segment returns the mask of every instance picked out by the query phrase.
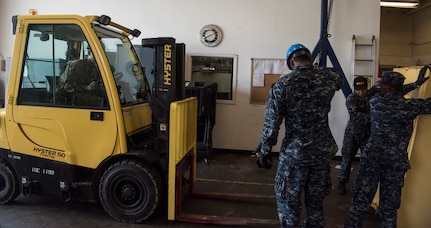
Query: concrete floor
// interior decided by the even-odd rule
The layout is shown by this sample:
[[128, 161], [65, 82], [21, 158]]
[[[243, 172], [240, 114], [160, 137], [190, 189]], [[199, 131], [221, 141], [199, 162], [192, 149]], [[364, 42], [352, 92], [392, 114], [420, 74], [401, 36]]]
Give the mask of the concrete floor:
[[[254, 218], [247, 221], [261, 220], [270, 222], [265, 225], [247, 225], [247, 227], [278, 227], [277, 215], [273, 187], [273, 178], [275, 174], [276, 166], [270, 170], [258, 169], [255, 163], [255, 158], [248, 153], [236, 153], [221, 151], [216, 151], [209, 155], [209, 164], [205, 165], [202, 161], [197, 164], [197, 179], [195, 190], [201, 192], [215, 192], [249, 194], [257, 194], [264, 197], [260, 199], [242, 201], [242, 200], [218, 200], [196, 197], [184, 199], [182, 211], [188, 214], [205, 214], [207, 218], [213, 215], [227, 217], [243, 217]], [[216, 225], [173, 221], [167, 221], [165, 214], [161, 213], [154, 216], [143, 224], [127, 224], [114, 221], [103, 209], [98, 203], [74, 202], [64, 203], [60, 199], [37, 196], [27, 197], [19, 196], [15, 201], [7, 205], [0, 205], [0, 228], [6, 228], [29, 227], [33, 228], [76, 227], [174, 227], [182, 228], [215, 227], [223, 225]], [[347, 195], [338, 195], [335, 189], [337, 183], [335, 178], [339, 170], [334, 168], [341, 162], [335, 159], [332, 163], [332, 173], [333, 189], [330, 195], [324, 201], [326, 228], [343, 228], [345, 218], [350, 202], [350, 184], [347, 185]], [[371, 208], [364, 221], [364, 227], [376, 227], [374, 212]], [[354, 179], [357, 163], [353, 164], [352, 180]], [[278, 159], [274, 159], [275, 165]]]

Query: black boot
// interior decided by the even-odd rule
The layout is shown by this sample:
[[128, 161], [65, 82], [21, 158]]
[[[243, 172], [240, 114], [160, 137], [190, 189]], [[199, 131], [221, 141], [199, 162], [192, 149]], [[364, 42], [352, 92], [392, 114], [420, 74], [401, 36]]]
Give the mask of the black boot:
[[345, 183], [343, 182], [339, 182], [338, 185], [337, 190], [338, 194], [345, 194]]

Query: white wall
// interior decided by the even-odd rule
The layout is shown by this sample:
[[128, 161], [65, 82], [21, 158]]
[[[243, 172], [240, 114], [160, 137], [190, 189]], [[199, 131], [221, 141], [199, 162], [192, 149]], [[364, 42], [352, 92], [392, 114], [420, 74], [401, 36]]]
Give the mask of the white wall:
[[[285, 58], [285, 53], [290, 44], [300, 42], [312, 50], [318, 41], [320, 33], [321, 0], [219, 0], [215, 1], [203, 0], [128, 0], [124, 1], [104, 0], [85, 1], [81, 0], [68, 1], [64, 0], [0, 0], [0, 53], [5, 57], [11, 56], [13, 47], [13, 38], [10, 25], [11, 15], [26, 14], [30, 8], [36, 8], [40, 14], [53, 14], [108, 15], [116, 22], [142, 31], [142, 36], [132, 42], [139, 44], [141, 39], [149, 37], [172, 36], [179, 42], [185, 43], [187, 53], [238, 54], [238, 82], [235, 104], [218, 104], [216, 125], [214, 129], [214, 148], [245, 150], [254, 150], [259, 140], [263, 124], [264, 105], [249, 105], [251, 78], [251, 58]], [[380, 13], [379, 0], [343, 0], [334, 2], [329, 29], [331, 35], [330, 42], [347, 78], [349, 78], [353, 33], [360, 37], [370, 37], [374, 34], [379, 43]], [[339, 147], [341, 148], [344, 129], [348, 119], [348, 114], [345, 107], [345, 98], [340, 90], [333, 101], [333, 106], [330, 116], [330, 125]], [[199, 32], [202, 26], [210, 23], [217, 24], [223, 29], [224, 37], [220, 45], [213, 48], [204, 47], [199, 40]], [[0, 72], [1, 81], [4, 81], [5, 72]], [[279, 145], [273, 150], [278, 151]]]

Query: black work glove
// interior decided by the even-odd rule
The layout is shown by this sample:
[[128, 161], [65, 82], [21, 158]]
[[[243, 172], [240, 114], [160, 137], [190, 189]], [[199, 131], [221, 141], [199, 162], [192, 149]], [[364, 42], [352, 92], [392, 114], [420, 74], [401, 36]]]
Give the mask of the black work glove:
[[269, 153], [264, 155], [260, 152], [256, 152], [257, 160], [256, 162], [259, 168], [271, 169], [272, 167], [272, 157]]
[[430, 67], [429, 65], [424, 65], [426, 66], [422, 67], [419, 73], [417, 80], [416, 80], [415, 84], [419, 86], [423, 84], [423, 83], [429, 79], [429, 76], [425, 78], [425, 75], [427, 71]]

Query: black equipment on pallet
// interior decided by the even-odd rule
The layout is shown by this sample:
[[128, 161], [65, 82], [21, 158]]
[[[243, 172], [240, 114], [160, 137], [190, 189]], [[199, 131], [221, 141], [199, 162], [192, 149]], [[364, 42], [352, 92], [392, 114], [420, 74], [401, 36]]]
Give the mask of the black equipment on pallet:
[[215, 124], [216, 120], [216, 111], [217, 89], [217, 83], [213, 82], [202, 82], [192, 81], [186, 83], [185, 92], [187, 97], [197, 97], [198, 101], [198, 106], [197, 115], [198, 119], [197, 126], [197, 158], [203, 160], [207, 165], [208, 161], [208, 157], [212, 150], [212, 130]]

